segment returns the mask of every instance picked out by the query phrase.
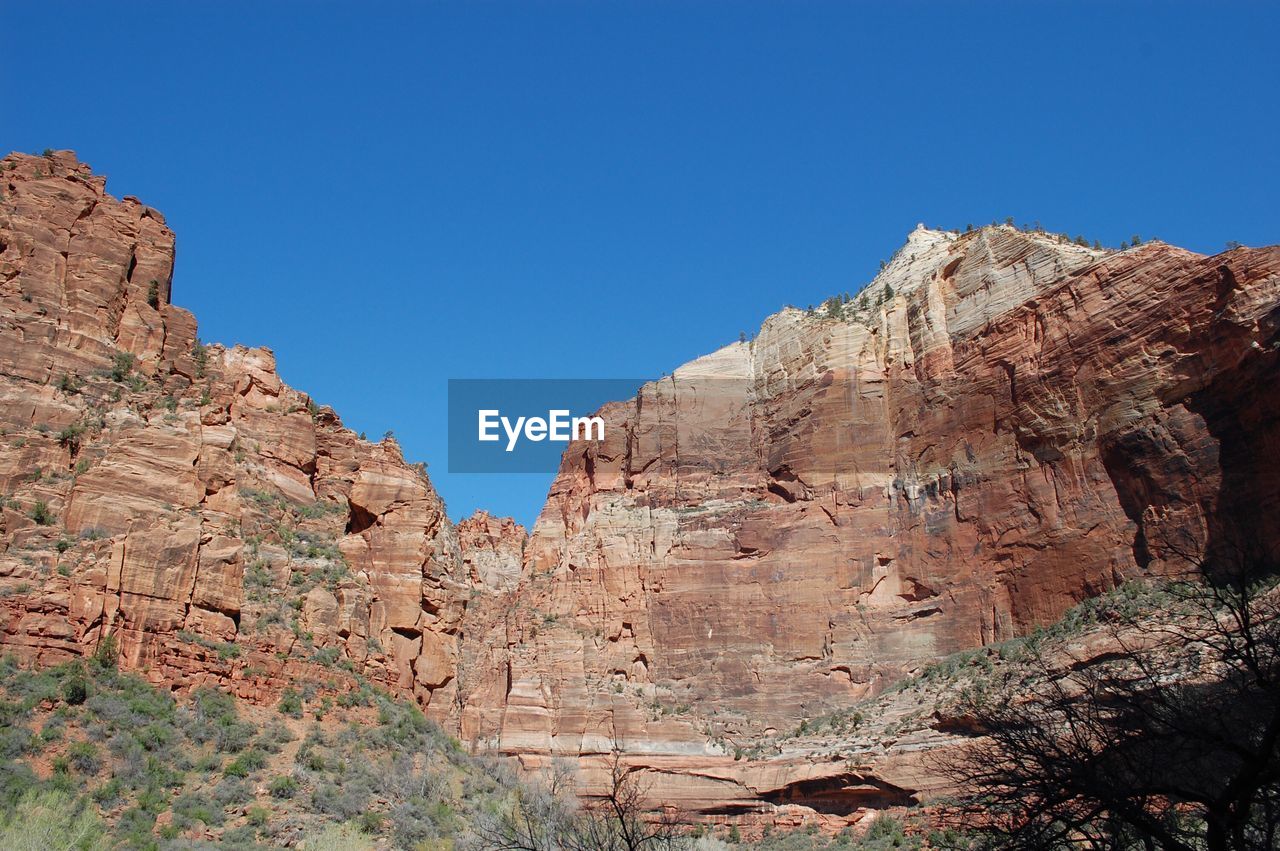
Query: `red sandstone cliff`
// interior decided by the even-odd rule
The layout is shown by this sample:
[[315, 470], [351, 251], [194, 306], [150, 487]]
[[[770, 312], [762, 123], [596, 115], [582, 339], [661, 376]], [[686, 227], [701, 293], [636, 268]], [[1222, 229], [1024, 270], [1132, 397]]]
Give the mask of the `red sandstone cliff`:
[[342, 427], [334, 413], [280, 382], [270, 350], [201, 346], [191, 314], [169, 303], [175, 239], [158, 212], [129, 197], [119, 201], [104, 193], [105, 181], [67, 151], [41, 157], [12, 154], [0, 162], [0, 429], [0, 492], [4, 497], [0, 561], [0, 631], [6, 651], [43, 665], [91, 651], [106, 633], [117, 636], [125, 664], [175, 688], [215, 682], [249, 698], [270, 699], [301, 676], [323, 677], [337, 660], [440, 711], [454, 680], [459, 629], [469, 592], [452, 525], [423, 470], [406, 464], [394, 442], [369, 443]]
[[[125, 664], [177, 689], [211, 682], [264, 702], [297, 681], [335, 682], [354, 672], [415, 698], [473, 745], [516, 755], [530, 765], [554, 756], [579, 757], [589, 782], [615, 746], [656, 777], [663, 798], [712, 813], [793, 801], [834, 813], [909, 801], [932, 785], [917, 756], [945, 733], [878, 734], [847, 755], [790, 732], [943, 653], [1018, 634], [1127, 577], [1159, 569], [1168, 530], [1190, 530], [1198, 546], [1246, 533], [1274, 550], [1280, 537], [1276, 471], [1280, 249], [1238, 250], [1206, 258], [1162, 244], [1102, 253], [1002, 227], [961, 235], [918, 229], [858, 302], [831, 318], [789, 309], [769, 319], [754, 342], [726, 347], [607, 409], [609, 441], [598, 447], [570, 447], [533, 535], [482, 513], [453, 527], [423, 470], [406, 464], [394, 442], [367, 443], [277, 377], [270, 351], [198, 345], [193, 317], [170, 304], [174, 237], [154, 209], [105, 195], [104, 182], [64, 151], [45, 158], [11, 154], [0, 163], [0, 638], [5, 650], [42, 665], [91, 651], [106, 633], [119, 637]], [[892, 700], [876, 711], [891, 719], [917, 711]]]
[[1055, 619], [1073, 603], [1161, 565], [1161, 549], [1171, 532], [1187, 532], [1196, 546], [1243, 533], [1280, 548], [1279, 403], [1275, 397], [1280, 317], [1280, 249], [1239, 250], [1208, 258], [1158, 243], [1119, 252], [1092, 251], [1049, 236], [997, 227], [963, 235], [918, 229], [867, 291], [869, 297], [834, 319], [789, 309], [769, 319], [755, 341], [724, 348], [643, 389], [635, 401], [607, 408], [609, 441], [570, 448], [529, 544], [525, 582], [494, 631], [477, 637], [483, 662], [462, 718], [464, 736], [534, 764], [549, 755], [596, 756], [617, 747], [660, 776], [666, 799], [713, 812], [766, 800], [799, 800], [842, 811], [864, 804], [907, 799], [930, 784], [915, 761], [883, 743], [854, 774], [794, 750], [765, 763], [733, 758], [756, 747], [771, 751], [798, 724], [866, 696], [932, 657], [1014, 636]]
[[463, 564], [473, 585], [491, 591], [510, 591], [520, 583], [527, 539], [526, 530], [512, 519], [495, 517], [484, 511], [477, 511], [474, 515], [458, 523], [456, 528]]

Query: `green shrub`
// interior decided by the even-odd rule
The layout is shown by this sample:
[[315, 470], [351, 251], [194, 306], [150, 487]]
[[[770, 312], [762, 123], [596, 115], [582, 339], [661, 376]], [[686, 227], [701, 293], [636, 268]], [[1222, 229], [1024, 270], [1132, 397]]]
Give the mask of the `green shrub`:
[[117, 667], [119, 654], [117, 638], [113, 633], [102, 638], [95, 648], [91, 658], [98, 667], [104, 670], [113, 670]]
[[62, 741], [65, 731], [65, 719], [62, 714], [55, 713], [46, 720], [40, 733], [40, 738], [43, 743]]
[[199, 718], [218, 723], [224, 723], [236, 720], [236, 712], [235, 699], [230, 695], [210, 687], [202, 687], [192, 693], [193, 708]]
[[211, 774], [217, 772], [222, 768], [223, 760], [221, 756], [216, 753], [203, 755], [197, 759], [193, 767], [198, 772], [206, 774]]
[[222, 824], [224, 817], [221, 807], [214, 806], [199, 795], [193, 792], [185, 792], [173, 801], [172, 808], [175, 816], [189, 822], [198, 821], [206, 825], [216, 826]]
[[203, 378], [206, 372], [208, 359], [208, 351], [206, 346], [197, 339], [192, 348], [191, 355], [193, 361], [195, 365], [195, 374], [196, 378]]
[[241, 759], [237, 758], [226, 765], [223, 771], [225, 777], [233, 777], [237, 778], [246, 777], [252, 772], [247, 764]]
[[281, 745], [292, 741], [296, 738], [292, 732], [284, 723], [273, 719], [264, 726], [259, 737], [259, 746], [270, 753], [279, 752]]
[[112, 778], [92, 791], [91, 796], [95, 802], [104, 807], [109, 807], [113, 805], [121, 799], [123, 794], [123, 785], [118, 778]]
[[302, 714], [302, 699], [298, 692], [291, 688], [288, 688], [283, 691], [277, 708], [280, 713], [295, 718], [301, 718]]
[[276, 798], [285, 799], [292, 798], [298, 789], [298, 781], [291, 776], [284, 775], [273, 778], [269, 785], [269, 792], [272, 797]]
[[[369, 851], [374, 847], [370, 841], [348, 825], [331, 825], [314, 834], [306, 837], [306, 848], [310, 851]], [[424, 843], [421, 847], [428, 847]]]
[[122, 847], [133, 849], [143, 849], [150, 851], [157, 848], [154, 838], [153, 831], [156, 819], [155, 814], [141, 807], [132, 807], [124, 812], [120, 817], [115, 826], [115, 833]]
[[239, 753], [249, 746], [256, 731], [252, 724], [235, 721], [228, 721], [217, 725], [214, 740], [215, 746], [218, 751], [226, 753]]
[[116, 382], [123, 382], [133, 371], [135, 364], [135, 358], [132, 353], [124, 352], [120, 352], [115, 355], [112, 368], [110, 372], [110, 378]]
[[67, 755], [71, 765], [78, 772], [85, 775], [94, 775], [101, 769], [101, 761], [97, 747], [94, 743], [86, 741], [72, 743], [68, 748]]
[[226, 778], [219, 782], [213, 791], [213, 797], [218, 806], [223, 807], [242, 805], [254, 799], [254, 794], [251, 783], [243, 779], [237, 778]]
[[162, 749], [172, 741], [174, 732], [171, 726], [162, 722], [153, 722], [135, 729], [134, 738], [149, 752], [154, 752]]
[[81, 443], [81, 439], [86, 431], [86, 427], [81, 423], [74, 423], [65, 427], [58, 433], [57, 437], [59, 444], [70, 449], [73, 454], [78, 452]]
[[13, 809], [24, 796], [38, 785], [39, 780], [31, 768], [24, 763], [13, 761], [0, 762], [0, 810], [7, 811]]
[[0, 758], [10, 759], [27, 754], [33, 750], [40, 750], [36, 738], [28, 728], [19, 726], [6, 729], [0, 729]]
[[88, 681], [82, 672], [76, 671], [63, 682], [61, 693], [63, 699], [67, 704], [79, 706], [87, 700], [89, 692]]
[[359, 831], [365, 834], [376, 834], [382, 830], [384, 820], [382, 814], [372, 811], [364, 811], [356, 820], [356, 826]]
[[250, 749], [241, 754], [237, 758], [227, 765], [223, 772], [226, 777], [246, 777], [251, 773], [264, 767], [266, 763], [265, 755], [261, 751], [254, 749]]
[[29, 515], [36, 524], [42, 526], [48, 526], [53, 524], [56, 519], [45, 501], [37, 501], [34, 505]]
[[903, 827], [900, 821], [893, 817], [886, 814], [880, 814], [872, 823], [866, 834], [867, 840], [878, 841], [888, 840], [892, 842], [903, 836]]
[[56, 385], [57, 389], [64, 393], [71, 395], [78, 393], [81, 388], [81, 382], [75, 377], [69, 374], [63, 373]]

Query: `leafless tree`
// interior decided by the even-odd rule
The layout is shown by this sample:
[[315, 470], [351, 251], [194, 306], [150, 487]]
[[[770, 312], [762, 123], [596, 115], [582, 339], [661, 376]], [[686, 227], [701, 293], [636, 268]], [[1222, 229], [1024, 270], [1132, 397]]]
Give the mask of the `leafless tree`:
[[668, 813], [654, 814], [649, 811], [649, 788], [615, 750], [611, 756], [608, 786], [600, 797], [580, 804], [573, 797], [571, 770], [559, 764], [553, 766], [540, 786], [517, 789], [509, 806], [478, 828], [480, 835], [495, 851], [679, 851], [688, 847], [687, 831], [679, 818]]
[[1184, 573], [1152, 593], [1159, 609], [1108, 611], [1109, 653], [1090, 659], [1064, 659], [1064, 648], [1034, 648], [1026, 665], [1010, 671], [992, 688], [971, 691], [961, 702], [983, 736], [959, 756], [941, 757], [942, 766], [968, 795], [956, 814], [992, 847], [1023, 849], [1165, 849], [1175, 851], [1276, 848], [1280, 832], [1280, 589], [1275, 588], [1276, 565], [1250, 546], [1218, 546], [1202, 557], [1191, 546], [1165, 545], [1164, 557], [1185, 564]]

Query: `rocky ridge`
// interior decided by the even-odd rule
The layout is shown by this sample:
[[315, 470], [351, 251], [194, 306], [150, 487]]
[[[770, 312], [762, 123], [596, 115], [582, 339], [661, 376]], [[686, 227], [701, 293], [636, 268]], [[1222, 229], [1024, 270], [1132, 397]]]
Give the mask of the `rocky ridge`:
[[464, 612], [473, 590], [485, 587], [465, 571], [455, 530], [422, 467], [407, 464], [394, 440], [370, 443], [343, 427], [335, 413], [281, 382], [270, 350], [200, 344], [192, 314], [170, 303], [175, 238], [158, 212], [129, 197], [118, 201], [105, 193], [105, 180], [65, 151], [44, 156], [10, 155], [0, 162], [0, 317], [5, 343], [0, 349], [0, 491], [4, 496], [0, 621], [5, 648], [30, 664], [47, 665], [89, 653], [107, 634], [116, 636], [125, 665], [175, 690], [214, 684], [252, 700], [273, 701], [282, 687], [302, 678], [333, 678], [337, 663], [447, 715]]
[[917, 229], [865, 293], [832, 316], [791, 309], [769, 318], [754, 341], [730, 345], [643, 388], [634, 401], [607, 406], [607, 442], [570, 447], [529, 543], [524, 583], [489, 634], [470, 633], [480, 665], [460, 719], [466, 739], [536, 764], [560, 755], [594, 764], [616, 747], [659, 777], [666, 799], [703, 812], [744, 811], [785, 799], [833, 814], [920, 798], [932, 785], [914, 747], [883, 749], [856, 773], [795, 749], [762, 761], [734, 757], [765, 751], [796, 726], [869, 697], [939, 655], [1009, 639], [1056, 620], [1078, 601], [1161, 569], [1171, 537], [1197, 548], [1248, 534], [1277, 550], [1275, 470], [1257, 461], [1278, 449], [1277, 402], [1259, 389], [1274, 385], [1280, 344], [1280, 249], [1238, 250], [1207, 258], [1159, 242], [1110, 253], [1002, 225], [964, 234]]
[[[654, 779], [665, 801], [711, 816], [798, 806], [840, 821], [869, 808], [915, 802], [938, 788], [918, 755], [949, 735], [927, 723], [910, 736], [885, 736], [851, 758], [811, 735], [807, 725], [882, 693], [890, 683], [953, 651], [1013, 638], [1126, 579], [1160, 571], [1168, 530], [1191, 529], [1196, 547], [1248, 531], [1275, 550], [1280, 539], [1275, 471], [1256, 461], [1280, 449], [1276, 402], [1257, 390], [1275, 384], [1280, 312], [1280, 249], [1239, 250], [1208, 258], [1159, 243], [1107, 253], [1003, 226], [962, 234], [918, 228], [862, 295], [831, 315], [788, 309], [770, 318], [752, 342], [727, 346], [606, 409], [608, 441], [570, 447], [531, 538], [512, 522], [480, 514], [453, 526], [423, 469], [406, 463], [394, 441], [367, 442], [343, 427], [334, 412], [280, 382], [270, 350], [201, 345], [192, 315], [170, 304], [174, 236], [154, 209], [105, 194], [105, 182], [67, 152], [0, 160], [0, 490], [4, 495], [0, 561], [0, 642], [27, 663], [45, 665], [90, 653], [107, 634], [117, 636], [126, 666], [176, 691], [209, 684], [264, 704], [299, 680], [338, 692], [363, 679], [411, 697], [473, 748], [512, 755], [532, 769], [560, 756], [576, 759], [589, 792], [613, 749]], [[885, 719], [912, 712], [891, 695], [877, 713]]]

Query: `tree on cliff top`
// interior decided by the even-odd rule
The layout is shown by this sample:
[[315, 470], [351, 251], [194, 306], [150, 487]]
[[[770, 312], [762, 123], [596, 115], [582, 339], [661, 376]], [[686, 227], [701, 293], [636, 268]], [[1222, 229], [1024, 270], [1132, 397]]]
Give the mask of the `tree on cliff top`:
[[1023, 849], [1167, 849], [1173, 851], [1276, 848], [1280, 837], [1280, 590], [1274, 586], [1274, 564], [1241, 546], [1206, 557], [1185, 558], [1193, 575], [1164, 588], [1159, 612], [1122, 614], [1106, 627], [1115, 650], [1089, 659], [1063, 658], [1064, 648], [1038, 649], [1030, 661], [1031, 677], [1012, 673], [997, 687], [965, 696], [964, 710], [984, 735], [961, 756], [944, 758], [946, 771], [969, 794], [956, 815], [984, 836], [984, 847]]

